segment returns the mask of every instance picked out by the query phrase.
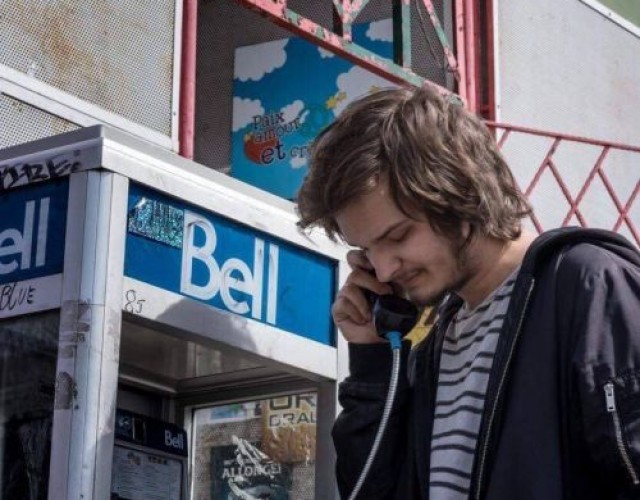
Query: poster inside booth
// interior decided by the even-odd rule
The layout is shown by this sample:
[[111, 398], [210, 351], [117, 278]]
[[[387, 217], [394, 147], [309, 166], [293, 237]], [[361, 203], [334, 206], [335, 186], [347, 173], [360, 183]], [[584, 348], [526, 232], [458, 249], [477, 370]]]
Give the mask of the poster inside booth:
[[209, 498], [235, 500], [258, 498], [277, 500], [311, 500], [315, 488], [316, 426], [317, 393], [312, 392], [197, 409], [195, 413], [194, 444], [194, 497], [199, 498]]
[[[284, 198], [293, 200], [306, 173], [309, 157], [309, 146], [318, 133], [333, 121], [349, 102], [376, 89], [393, 86], [390, 82], [308, 41], [294, 37], [286, 39], [237, 48], [235, 54], [232, 139], [232, 176]], [[353, 38], [355, 43], [385, 58], [391, 59], [393, 52], [391, 19], [353, 25]]]

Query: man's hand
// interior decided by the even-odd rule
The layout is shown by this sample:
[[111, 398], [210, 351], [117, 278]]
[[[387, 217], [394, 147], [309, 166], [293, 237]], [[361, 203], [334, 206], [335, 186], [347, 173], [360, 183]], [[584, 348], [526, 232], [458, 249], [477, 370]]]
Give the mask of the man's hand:
[[377, 335], [372, 321], [371, 310], [371, 305], [362, 290], [369, 290], [378, 295], [389, 294], [393, 292], [392, 287], [388, 284], [379, 282], [375, 277], [374, 270], [363, 251], [359, 250], [350, 250], [347, 255], [347, 261], [352, 270], [345, 283], [339, 292], [332, 308], [333, 320], [347, 341], [353, 343], [374, 343], [385, 342]]

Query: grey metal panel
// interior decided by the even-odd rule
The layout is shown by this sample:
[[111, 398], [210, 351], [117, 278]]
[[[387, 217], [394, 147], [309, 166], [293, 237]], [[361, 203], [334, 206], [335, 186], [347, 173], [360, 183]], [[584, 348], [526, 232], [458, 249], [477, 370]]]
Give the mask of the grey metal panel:
[[81, 2], [67, 1], [7, 0], [0, 3], [0, 62], [80, 98], [167, 135], [171, 134], [174, 51], [175, 0], [89, 0]]
[[0, 145], [0, 149], [45, 137], [62, 133], [77, 129], [78, 125], [4, 94], [0, 94]]
[[[640, 38], [578, 0], [566, 0], [559, 2], [552, 0], [495, 0], [496, 43], [496, 89], [497, 121], [505, 123], [635, 145], [640, 145], [640, 66], [638, 62]], [[553, 140], [529, 135], [514, 134], [507, 141], [504, 152], [521, 187], [527, 188]], [[559, 172], [573, 198], [577, 196], [601, 150], [594, 146], [563, 141], [553, 158]], [[548, 168], [530, 198], [544, 229], [560, 225], [570, 206]], [[600, 178], [596, 177], [579, 206], [589, 226], [613, 228], [619, 213]], [[624, 206], [638, 180], [637, 164], [640, 155], [617, 150], [611, 152], [605, 163], [605, 172]], [[640, 208], [637, 201], [630, 214], [636, 225], [640, 224]], [[624, 224], [619, 232], [629, 235]], [[579, 224], [575, 216], [568, 224]]]

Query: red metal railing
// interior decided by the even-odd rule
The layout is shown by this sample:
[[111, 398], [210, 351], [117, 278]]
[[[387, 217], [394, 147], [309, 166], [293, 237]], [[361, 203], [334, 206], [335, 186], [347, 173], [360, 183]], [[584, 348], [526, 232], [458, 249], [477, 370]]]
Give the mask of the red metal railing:
[[530, 221], [538, 232], [554, 227], [576, 224], [586, 227], [603, 227], [623, 234], [640, 246], [640, 202], [636, 203], [640, 190], [640, 147], [550, 132], [493, 122], [485, 122], [495, 133], [499, 146], [513, 170], [520, 187], [532, 204], [534, 211]]

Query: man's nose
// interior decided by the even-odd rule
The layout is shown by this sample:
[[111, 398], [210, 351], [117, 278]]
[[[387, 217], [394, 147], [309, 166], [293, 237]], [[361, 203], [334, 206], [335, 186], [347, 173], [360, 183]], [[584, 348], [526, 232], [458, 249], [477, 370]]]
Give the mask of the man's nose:
[[374, 268], [377, 280], [383, 283], [387, 283], [393, 281], [393, 279], [397, 274], [401, 266], [401, 260], [392, 253], [383, 250], [369, 249], [368, 256], [370, 262]]

